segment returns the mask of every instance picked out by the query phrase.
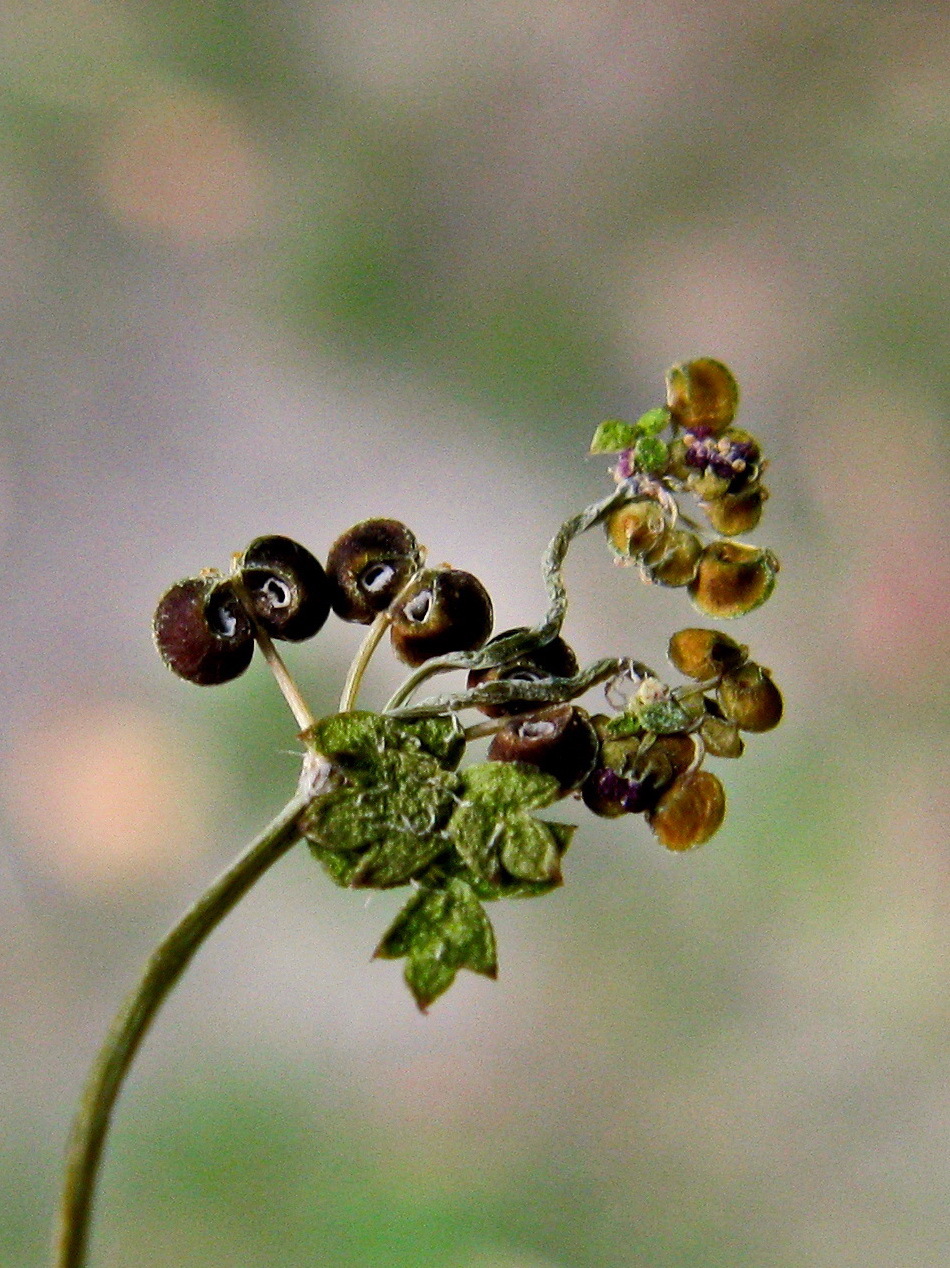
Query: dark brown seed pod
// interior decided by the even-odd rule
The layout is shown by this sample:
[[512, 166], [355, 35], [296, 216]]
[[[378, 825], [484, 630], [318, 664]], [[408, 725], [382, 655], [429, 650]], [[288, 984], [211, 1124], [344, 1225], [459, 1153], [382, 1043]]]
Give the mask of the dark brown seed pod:
[[768, 495], [767, 491], [762, 485], [754, 485], [738, 493], [727, 493], [717, 499], [700, 503], [711, 526], [722, 535], [729, 537], [748, 532], [755, 528], [761, 519], [764, 503]]
[[717, 688], [717, 700], [723, 714], [742, 730], [752, 732], [765, 732], [777, 726], [783, 714], [783, 701], [781, 693], [772, 680], [770, 673], [754, 662], [749, 661], [739, 668], [725, 675]]
[[331, 590], [331, 601], [334, 612], [345, 621], [366, 624], [371, 623], [378, 613], [388, 608], [422, 564], [422, 553], [414, 534], [401, 522], [390, 519], [370, 519], [359, 523], [340, 536], [331, 547], [327, 561], [327, 569]]
[[274, 638], [290, 641], [306, 640], [316, 634], [325, 623], [330, 611], [330, 585], [322, 565], [308, 550], [294, 540], [283, 536], [273, 535], [256, 538], [244, 551], [237, 564], [251, 615], [258, 625]]
[[652, 790], [648, 781], [639, 780], [634, 777], [619, 773], [611, 767], [598, 765], [585, 780], [581, 789], [582, 800], [591, 811], [601, 817], [615, 818], [627, 813], [635, 813], [645, 810], [651, 803]]
[[183, 580], [172, 587], [160, 598], [153, 621], [153, 633], [156, 646], [166, 665], [181, 678], [198, 685], [215, 685], [235, 679], [246, 670], [252, 658], [255, 645], [251, 620], [241, 605], [232, 582], [215, 574]]
[[650, 581], [668, 587], [679, 587], [687, 585], [695, 575], [703, 547], [698, 535], [686, 529], [674, 528], [668, 530], [654, 547], [643, 556], [643, 572]]
[[678, 852], [688, 850], [709, 840], [723, 823], [725, 809], [725, 793], [719, 779], [710, 772], [697, 768], [680, 775], [663, 794], [653, 810], [647, 812], [647, 819], [656, 836], [667, 849]]
[[605, 529], [611, 548], [620, 559], [627, 560], [638, 557], [656, 545], [666, 532], [667, 523], [662, 507], [653, 498], [640, 498], [615, 508], [605, 519]]
[[670, 638], [667, 655], [673, 665], [683, 674], [698, 681], [707, 681], [720, 677], [724, 672], [738, 668], [748, 658], [748, 648], [722, 632], [712, 629], [690, 627], [675, 632]]
[[[572, 649], [559, 635], [546, 644], [516, 659], [494, 667], [470, 671], [466, 687], [472, 688], [496, 681], [506, 681], [542, 684], [553, 677], [571, 677], [578, 672], [578, 662]], [[535, 701], [514, 701], [504, 704], [481, 705], [476, 707], [489, 717], [501, 717], [536, 709], [546, 702], [540, 697]], [[486, 651], [495, 643], [514, 634], [524, 633], [527, 627], [517, 627], [496, 635], [486, 645]]]
[[773, 553], [748, 544], [722, 539], [705, 546], [696, 574], [689, 586], [689, 593], [694, 606], [706, 615], [727, 619], [738, 617], [759, 607], [772, 593], [779, 564]]
[[556, 778], [564, 794], [581, 784], [591, 771], [597, 758], [600, 742], [585, 710], [569, 704], [559, 704], [507, 723], [494, 737], [488, 752], [489, 760], [527, 763]]
[[700, 435], [718, 435], [730, 425], [738, 408], [739, 391], [735, 378], [724, 364], [711, 358], [700, 358], [695, 360], [673, 366], [667, 372], [667, 401], [674, 424]]
[[472, 651], [482, 646], [491, 632], [493, 613], [491, 599], [484, 587], [472, 574], [457, 569], [425, 569], [417, 575], [393, 614], [391, 629], [392, 646], [398, 657], [406, 664], [417, 666], [434, 657], [462, 651]]

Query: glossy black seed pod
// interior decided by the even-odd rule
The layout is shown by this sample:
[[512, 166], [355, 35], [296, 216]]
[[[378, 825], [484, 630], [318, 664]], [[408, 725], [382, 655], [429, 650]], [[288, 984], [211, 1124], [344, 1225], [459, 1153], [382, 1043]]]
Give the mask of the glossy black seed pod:
[[241, 605], [232, 582], [219, 576], [188, 578], [171, 587], [160, 600], [154, 616], [153, 631], [156, 646], [166, 665], [181, 678], [198, 685], [215, 685], [232, 680], [245, 671], [251, 661], [255, 645], [251, 621]]
[[[578, 672], [578, 662], [572, 649], [559, 635], [546, 644], [509, 662], [490, 668], [470, 671], [466, 687], [471, 688], [498, 681], [541, 683], [552, 677], [571, 677]], [[504, 704], [481, 705], [476, 707], [489, 717], [499, 717], [526, 712], [545, 703], [541, 697], [534, 701], [514, 701]], [[526, 627], [517, 627], [497, 635], [486, 644], [486, 650], [498, 641], [526, 631]]]
[[292, 641], [309, 639], [322, 628], [330, 612], [330, 584], [321, 564], [305, 547], [288, 537], [272, 535], [257, 538], [245, 550], [239, 562], [241, 580], [253, 619], [273, 638]]
[[558, 779], [563, 794], [581, 784], [591, 772], [597, 759], [600, 745], [596, 732], [586, 712], [577, 706], [560, 704], [508, 723], [494, 736], [488, 752], [488, 760], [525, 762]]
[[327, 561], [333, 611], [345, 621], [366, 624], [371, 623], [378, 613], [388, 608], [421, 565], [422, 555], [414, 534], [401, 522], [390, 519], [371, 519], [359, 523], [340, 536], [331, 547]]
[[409, 666], [419, 666], [431, 658], [459, 651], [472, 651], [482, 646], [490, 634], [493, 621], [493, 610], [490, 597], [481, 583], [469, 572], [444, 568], [425, 570], [419, 573], [394, 613], [391, 628], [392, 645], [398, 657]]

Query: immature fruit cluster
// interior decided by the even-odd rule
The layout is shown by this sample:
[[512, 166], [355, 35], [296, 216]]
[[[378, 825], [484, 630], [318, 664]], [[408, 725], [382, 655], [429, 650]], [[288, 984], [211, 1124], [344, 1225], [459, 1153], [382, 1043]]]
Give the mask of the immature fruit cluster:
[[[610, 419], [596, 431], [591, 452], [617, 452], [614, 478], [630, 492], [630, 500], [613, 509], [603, 520], [609, 543], [621, 562], [637, 562], [644, 580], [669, 587], [687, 587], [694, 606], [711, 617], [732, 618], [754, 609], [769, 597], [779, 565], [773, 553], [728, 540], [757, 527], [769, 492], [760, 481], [765, 465], [757, 438], [732, 424], [740, 401], [736, 381], [726, 366], [708, 357], [672, 366], [667, 375], [667, 406], [649, 410], [633, 425]], [[720, 539], [704, 543], [698, 525], [678, 523], [677, 495], [691, 495]], [[668, 427], [669, 441], [660, 435]]]
[[211, 569], [173, 585], [160, 600], [152, 623], [156, 645], [166, 665], [182, 678], [199, 685], [215, 685], [232, 680], [244, 672], [252, 660], [256, 629], [278, 640], [299, 641], [310, 638], [322, 628], [330, 611], [330, 591], [327, 576], [317, 559], [301, 545], [286, 537], [274, 535], [256, 538], [236, 560], [229, 577]]
[[671, 689], [652, 676], [643, 676], [623, 713], [613, 718], [602, 715], [592, 719], [600, 742], [597, 761], [582, 787], [582, 799], [592, 811], [607, 818], [642, 811], [662, 845], [679, 852], [706, 842], [721, 826], [725, 811], [725, 795], [718, 777], [701, 768], [705, 756], [737, 759], [745, 751], [741, 732], [766, 731], [778, 724], [782, 713], [782, 698], [768, 671], [749, 659], [748, 649], [717, 629], [687, 628], [676, 632], [670, 639], [668, 655], [675, 668], [699, 685]]

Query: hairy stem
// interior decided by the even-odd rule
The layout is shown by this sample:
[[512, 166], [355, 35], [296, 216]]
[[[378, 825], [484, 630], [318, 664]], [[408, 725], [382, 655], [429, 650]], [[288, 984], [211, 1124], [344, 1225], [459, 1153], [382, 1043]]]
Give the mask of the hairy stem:
[[70, 1139], [55, 1250], [55, 1268], [81, 1268], [85, 1264], [92, 1208], [98, 1172], [112, 1111], [128, 1069], [159, 1008], [205, 939], [259, 878], [279, 858], [300, 839], [299, 819], [315, 794], [312, 787], [297, 793], [235, 862], [186, 913], [150, 956], [140, 981], [120, 1009], [88, 1077]]
[[461, 652], [428, 661], [411, 675], [387, 703], [383, 712], [396, 711], [405, 705], [421, 684], [433, 675], [458, 669], [480, 669], [502, 664], [548, 643], [560, 632], [567, 610], [567, 596], [561, 573], [572, 540], [599, 522], [615, 507], [631, 500], [633, 493], [628, 483], [624, 483], [604, 498], [590, 505], [564, 523], [549, 543], [542, 561], [542, 575], [548, 593], [549, 607], [541, 622], [533, 628], [493, 642], [490, 646], [471, 652]]

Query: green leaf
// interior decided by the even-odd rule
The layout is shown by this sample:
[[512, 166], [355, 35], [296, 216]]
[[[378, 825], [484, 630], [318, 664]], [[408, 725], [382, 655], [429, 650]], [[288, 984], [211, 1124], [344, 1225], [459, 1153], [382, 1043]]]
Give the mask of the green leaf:
[[606, 734], [613, 738], [623, 738], [643, 734], [644, 728], [637, 716], [626, 712], [617, 715], [609, 720], [604, 727]]
[[503, 842], [501, 848], [501, 861], [507, 873], [518, 880], [541, 882], [558, 880], [561, 874], [560, 863], [561, 852], [559, 838], [552, 829], [553, 825], [540, 822], [525, 815], [505, 822]]
[[669, 425], [671, 417], [668, 407], [657, 407], [647, 411], [639, 417], [635, 426], [640, 435], [647, 437], [657, 436]]
[[393, 832], [377, 845], [362, 855], [348, 883], [351, 887], [374, 888], [388, 888], [405, 884], [423, 871], [451, 844], [445, 833], [432, 833], [427, 835]]
[[556, 779], [527, 764], [502, 762], [487, 762], [473, 766], [462, 772], [462, 794], [446, 829], [460, 856], [475, 878], [496, 889], [509, 879], [542, 884], [549, 888], [561, 882], [560, 859], [570, 840], [570, 832], [561, 825], [533, 819], [527, 811], [548, 805], [560, 796], [561, 790]]
[[465, 748], [464, 729], [454, 713], [441, 717], [399, 719], [368, 711], [353, 711], [330, 716], [318, 722], [309, 734], [313, 747], [330, 758], [348, 757], [372, 761], [377, 754], [388, 749], [431, 756], [445, 769], [455, 769]]
[[609, 419], [602, 422], [598, 427], [591, 442], [590, 449], [590, 454], [614, 453], [633, 447], [638, 437], [638, 432], [635, 425], [620, 419]]
[[333, 791], [315, 799], [303, 817], [303, 828], [316, 856], [336, 883], [351, 886], [385, 888], [404, 884], [426, 869], [450, 842], [443, 832], [457, 801], [460, 777], [443, 764], [456, 761], [461, 731], [456, 718], [400, 720], [365, 712], [336, 715], [315, 725], [311, 742], [336, 765], [343, 783]]
[[451, 985], [459, 969], [463, 968], [493, 978], [497, 976], [497, 962], [494, 936], [490, 922], [471, 886], [461, 879], [452, 878], [440, 889], [422, 888], [411, 898], [383, 937], [374, 955], [381, 958], [407, 958], [404, 978], [422, 1012]]

